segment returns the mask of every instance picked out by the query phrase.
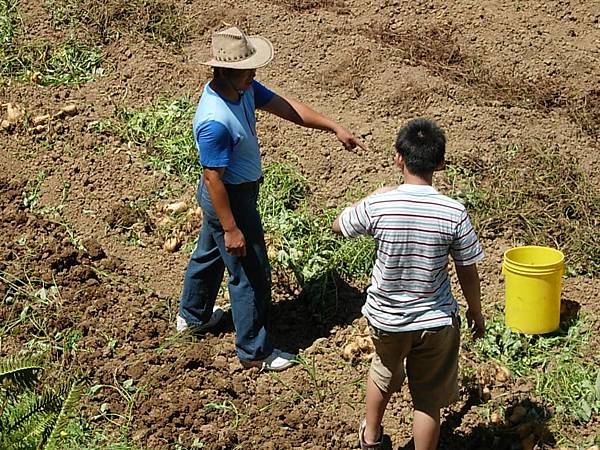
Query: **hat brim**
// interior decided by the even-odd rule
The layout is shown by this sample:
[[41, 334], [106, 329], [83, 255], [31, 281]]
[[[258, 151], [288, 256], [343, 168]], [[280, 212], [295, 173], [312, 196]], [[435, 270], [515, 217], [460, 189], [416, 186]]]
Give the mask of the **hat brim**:
[[270, 41], [260, 36], [248, 36], [247, 38], [250, 43], [255, 47], [256, 51], [251, 57], [240, 61], [221, 61], [214, 59], [202, 63], [202, 64], [214, 67], [230, 68], [235, 69], [254, 69], [266, 66], [273, 58], [274, 52], [273, 47]]

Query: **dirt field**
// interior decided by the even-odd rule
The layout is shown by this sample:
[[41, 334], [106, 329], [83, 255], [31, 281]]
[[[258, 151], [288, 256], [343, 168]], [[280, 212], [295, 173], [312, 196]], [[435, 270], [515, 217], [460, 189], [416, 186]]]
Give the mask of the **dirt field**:
[[[484, 160], [509, 148], [541, 148], [575, 160], [591, 182], [592, 195], [598, 195], [600, 179], [600, 3], [591, 1], [482, 1], [250, 0], [242, 4], [227, 0], [148, 2], [156, 9], [119, 9], [119, 1], [22, 2], [19, 6], [26, 31], [22, 42], [46, 41], [55, 45], [73, 36], [101, 50], [103, 73], [86, 83], [50, 86], [6, 77], [0, 79], [0, 114], [6, 118], [8, 103], [22, 105], [25, 119], [0, 131], [0, 268], [4, 276], [0, 290], [5, 301], [10, 288], [6, 274], [38, 286], [57, 286], [45, 300], [31, 306], [42, 322], [26, 321], [9, 330], [0, 340], [0, 356], [46, 349], [62, 364], [49, 374], [57, 379], [62, 371], [88, 371], [92, 385], [103, 386], [85, 398], [81, 414], [87, 423], [133, 448], [282, 449], [346, 449], [355, 446], [357, 426], [362, 417], [368, 352], [349, 361], [342, 356], [346, 345], [365, 333], [365, 320], [360, 317], [363, 285], [339, 285], [339, 308], [324, 324], [281, 273], [275, 287], [273, 339], [277, 346], [306, 355], [306, 363], [278, 375], [243, 370], [235, 357], [231, 319], [212, 335], [186, 340], [175, 335], [174, 319], [188, 253], [165, 251], [157, 225], [163, 206], [182, 199], [193, 203], [195, 186], [155, 169], [139, 147], [109, 133], [98, 133], [89, 125], [114, 117], [119, 108], [143, 108], [160, 99], [189, 95], [194, 103], [210, 73], [200, 62], [209, 58], [210, 31], [229, 22], [272, 40], [276, 57], [269, 67], [259, 70], [257, 78], [277, 92], [299, 98], [348, 127], [366, 142], [369, 152], [346, 152], [330, 134], [300, 128], [260, 113], [258, 127], [265, 162], [295, 163], [310, 182], [311, 203], [333, 209], [384, 183], [397, 182], [391, 152], [396, 131], [405, 120], [421, 115], [437, 120], [447, 132], [449, 162], [477, 154]], [[530, 378], [494, 379], [495, 362], [478, 362], [469, 346], [462, 354], [463, 374], [472, 374], [478, 382], [463, 385], [460, 402], [444, 412], [440, 449], [520, 449], [583, 448], [599, 443], [600, 416], [594, 413], [589, 421], [550, 422], [553, 413], [535, 393]], [[504, 291], [501, 264], [503, 251], [520, 242], [511, 231], [481, 235], [487, 257], [480, 270], [486, 312], [501, 309]], [[598, 364], [600, 280], [594, 276], [574, 275], [564, 279], [563, 296], [584, 313], [592, 336], [587, 348], [589, 364]], [[393, 399], [383, 420], [397, 449], [408, 443], [411, 433], [411, 405], [407, 390]], [[172, 8], [178, 45], [163, 44], [151, 18]], [[86, 13], [77, 26], [50, 19], [64, 5], [76, 5]], [[199, 215], [190, 213], [180, 231], [183, 248], [192, 244], [200, 225]], [[508, 416], [522, 404], [532, 420], [494, 423], [489, 415], [496, 407]], [[22, 315], [25, 304], [2, 302], [0, 318], [7, 325]], [[486, 407], [481, 387], [488, 387], [493, 405]], [[53, 116], [36, 127], [33, 118], [45, 114]], [[67, 331], [75, 342], [67, 352]]]

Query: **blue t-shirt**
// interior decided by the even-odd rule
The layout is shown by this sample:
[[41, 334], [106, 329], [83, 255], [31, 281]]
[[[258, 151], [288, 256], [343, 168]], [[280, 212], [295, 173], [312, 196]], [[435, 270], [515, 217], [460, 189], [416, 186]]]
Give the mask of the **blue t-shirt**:
[[200, 99], [193, 121], [193, 131], [201, 165], [205, 167], [218, 168], [226, 168], [221, 180], [226, 184], [236, 184], [258, 180], [262, 175], [262, 170], [259, 145], [256, 134], [256, 123], [255, 108], [264, 106], [276, 95], [258, 81], [253, 81], [251, 88], [243, 92], [238, 102], [232, 102], [222, 97], [207, 84]]

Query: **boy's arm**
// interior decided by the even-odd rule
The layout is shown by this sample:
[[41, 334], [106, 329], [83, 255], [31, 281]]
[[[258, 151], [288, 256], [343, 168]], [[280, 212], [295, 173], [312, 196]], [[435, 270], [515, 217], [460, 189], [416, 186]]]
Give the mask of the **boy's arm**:
[[481, 337], [485, 334], [485, 321], [481, 309], [481, 302], [480, 281], [476, 264], [462, 266], [454, 264], [462, 291], [468, 305], [468, 309], [466, 313], [467, 323], [471, 329], [473, 338], [477, 339]]
[[[336, 233], [341, 234], [343, 233], [341, 228], [340, 221], [341, 217], [345, 210], [334, 220], [332, 226], [332, 230]], [[388, 192], [397, 188], [397, 186], [384, 186], [374, 191], [371, 195]], [[351, 205], [349, 208], [356, 208], [361, 202], [365, 201], [369, 197], [365, 197], [365, 198]]]
[[332, 229], [335, 233], [340, 234], [342, 234], [342, 232], [339, 221], [340, 221], [340, 216], [338, 216], [334, 221], [332, 225]]

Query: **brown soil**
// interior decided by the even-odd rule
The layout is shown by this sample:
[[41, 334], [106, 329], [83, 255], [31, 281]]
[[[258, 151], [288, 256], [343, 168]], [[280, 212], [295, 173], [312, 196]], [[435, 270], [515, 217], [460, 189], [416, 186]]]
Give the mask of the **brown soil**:
[[[315, 202], [330, 207], [339, 205], [355, 192], [368, 192], [382, 182], [396, 181], [391, 150], [395, 133], [402, 122], [417, 115], [434, 118], [445, 128], [449, 141], [449, 159], [470, 152], [496, 152], [511, 145], [551, 147], [578, 158], [596, 190], [600, 184], [599, 150], [600, 8], [587, 1], [474, 2], [337, 0], [333, 1], [250, 0], [242, 5], [229, 0], [176, 1], [180, 28], [186, 31], [181, 52], [150, 39], [151, 16], [113, 9], [119, 2], [110, 0], [104, 12], [120, 33], [88, 23], [83, 38], [102, 47], [106, 75], [81, 86], [43, 87], [14, 81], [0, 85], [0, 103], [20, 103], [28, 115], [55, 114], [67, 104], [77, 105], [77, 115], [57, 118], [36, 133], [25, 124], [0, 132], [0, 270], [37, 287], [56, 285], [59, 294], [32, 307], [43, 319], [54, 356], [61, 358], [67, 369], [86, 371], [94, 384], [117, 385], [133, 379], [132, 442], [142, 448], [174, 448], [177, 443], [188, 446], [198, 437], [210, 449], [346, 449], [355, 445], [357, 425], [362, 416], [368, 351], [349, 362], [342, 357], [345, 345], [364, 333], [365, 321], [360, 316], [361, 293], [355, 286], [339, 285], [339, 309], [325, 324], [279, 274], [273, 310], [273, 341], [285, 350], [303, 352], [316, 366], [316, 380], [301, 366], [276, 376], [242, 369], [234, 355], [234, 336], [230, 318], [222, 328], [199, 339], [182, 339], [174, 334], [174, 317], [187, 254], [163, 250], [164, 235], [159, 221], [164, 204], [181, 200], [194, 202], [194, 188], [159, 172], [117, 138], [88, 131], [90, 122], [112, 117], [116, 106], [141, 107], [158, 98], [192, 93], [195, 99], [210, 73], [200, 64], [209, 54], [210, 31], [224, 22], [242, 24], [249, 33], [270, 37], [276, 49], [276, 60], [257, 77], [279, 93], [297, 97], [353, 130], [370, 147], [368, 152], [346, 153], [331, 135], [297, 127], [261, 113], [258, 128], [266, 161], [296, 162], [310, 182]], [[492, 425], [471, 406], [481, 403], [480, 392], [466, 384], [459, 403], [445, 411], [440, 449], [519, 449], [518, 427]], [[500, 266], [503, 251], [512, 245], [508, 236], [485, 238], [487, 257], [481, 268], [483, 296], [487, 308], [502, 301], [503, 287]], [[599, 279], [576, 277], [565, 280], [562, 296], [580, 305], [598, 336]], [[51, 27], [42, 2], [21, 2], [28, 39], [60, 42], [68, 31]], [[539, 418], [544, 402], [531, 394], [532, 386], [517, 382], [491, 383], [492, 398], [500, 397], [509, 412], [519, 403]], [[393, 398], [383, 423], [397, 447], [409, 441], [411, 409], [407, 390]], [[112, 388], [102, 388], [85, 402], [84, 416], [92, 417], [105, 402], [111, 412], [126, 414], [127, 400]], [[35, 337], [44, 338], [30, 321], [0, 341], [0, 357], [17, 352]], [[582, 444], [592, 438], [600, 425], [597, 417], [587, 424], [566, 425], [563, 434]], [[558, 448], [557, 439], [538, 419], [528, 431], [540, 448]], [[176, 230], [183, 242], [192, 242], [199, 226], [198, 216], [190, 213]], [[82, 331], [76, 349], [63, 353], [56, 332], [73, 328]], [[36, 207], [25, 207], [23, 197], [42, 170], [44, 174]], [[0, 316], [5, 324], [20, 316], [24, 303], [2, 304]], [[467, 352], [460, 363], [480, 374], [493, 369], [493, 363], [478, 365]], [[173, 189], [163, 198], [155, 194], [169, 184]], [[3, 298], [10, 286], [0, 283]]]

